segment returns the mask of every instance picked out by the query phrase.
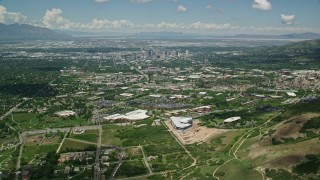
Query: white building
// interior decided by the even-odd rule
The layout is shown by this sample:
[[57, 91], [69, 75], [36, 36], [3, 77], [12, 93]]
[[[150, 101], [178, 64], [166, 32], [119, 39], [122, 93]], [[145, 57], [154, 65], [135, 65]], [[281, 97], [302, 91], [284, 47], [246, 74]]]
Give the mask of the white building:
[[55, 113], [55, 115], [59, 116], [60, 117], [65, 117], [76, 116], [76, 113], [73, 111], [67, 110], [63, 110], [65, 111], [60, 111]]
[[132, 121], [141, 120], [151, 117], [146, 114], [147, 112], [147, 110], [134, 110], [136, 111], [132, 111], [125, 114], [115, 114], [108, 116], [104, 117], [104, 119], [109, 121], [120, 120], [125, 120]]
[[185, 130], [193, 126], [192, 125], [193, 122], [191, 117], [178, 117], [172, 116], [171, 118], [170, 116], [171, 122], [171, 123], [176, 129], [181, 130]]
[[287, 95], [291, 97], [296, 97], [296, 94], [292, 92], [287, 92]]
[[231, 117], [224, 120], [224, 123], [229, 123], [240, 120], [242, 118], [238, 116], [236, 117]]

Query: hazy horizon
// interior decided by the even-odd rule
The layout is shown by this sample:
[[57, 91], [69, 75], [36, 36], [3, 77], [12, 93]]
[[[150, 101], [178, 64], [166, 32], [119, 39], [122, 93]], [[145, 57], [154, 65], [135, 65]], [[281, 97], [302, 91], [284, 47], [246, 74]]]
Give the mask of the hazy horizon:
[[270, 0], [221, 0], [217, 1], [209, 0], [198, 1], [180, 0], [87, 0], [80, 1], [72, 0], [65, 1], [61, 0], [52, 1], [46, 0], [28, 0], [24, 1], [14, 0], [2, 0], [0, 3], [0, 23], [8, 24], [17, 23], [23, 23], [58, 30], [85, 32], [110, 33], [112, 32], [123, 33], [156, 32], [179, 32], [206, 35], [224, 35], [247, 34], [265, 34], [272, 35], [277, 34], [300, 33], [309, 32], [320, 33], [320, 28], [318, 8], [320, 4], [318, 0], [301, 1], [297, 0], [282, 0], [278, 1]]

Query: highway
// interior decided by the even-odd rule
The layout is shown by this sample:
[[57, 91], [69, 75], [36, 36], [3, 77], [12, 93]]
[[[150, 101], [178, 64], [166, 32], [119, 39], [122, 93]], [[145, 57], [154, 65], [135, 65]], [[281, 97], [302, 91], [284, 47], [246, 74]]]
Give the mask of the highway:
[[25, 99], [23, 102], [18, 104], [12, 108], [0, 117], [0, 120], [2, 120], [9, 115], [14, 111], [17, 110], [17, 109], [22, 103], [26, 101]]

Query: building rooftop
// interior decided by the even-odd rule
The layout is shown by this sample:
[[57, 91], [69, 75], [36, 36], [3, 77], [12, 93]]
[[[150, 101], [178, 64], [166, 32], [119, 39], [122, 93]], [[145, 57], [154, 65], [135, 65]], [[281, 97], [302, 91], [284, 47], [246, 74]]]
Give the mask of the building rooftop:
[[236, 117], [231, 117], [224, 120], [225, 123], [233, 122], [241, 119], [242, 118], [238, 116]]
[[63, 117], [74, 116], [77, 114], [73, 111], [67, 110], [63, 110], [65, 111], [60, 111], [55, 113], [55, 115]]
[[174, 124], [176, 128], [179, 128], [184, 129], [192, 126], [192, 118], [190, 117], [178, 117], [172, 116], [174, 117], [170, 117], [171, 120]]
[[151, 117], [146, 114], [147, 112], [147, 110], [134, 110], [136, 111], [132, 111], [125, 114], [114, 114], [103, 118], [106, 120], [113, 120], [122, 119], [134, 121], [135, 120], [141, 120], [145, 119], [149, 117]]

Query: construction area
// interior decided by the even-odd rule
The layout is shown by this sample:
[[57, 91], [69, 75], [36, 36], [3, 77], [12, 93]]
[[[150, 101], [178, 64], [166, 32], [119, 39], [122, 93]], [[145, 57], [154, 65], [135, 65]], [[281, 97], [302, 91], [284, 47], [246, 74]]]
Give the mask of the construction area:
[[198, 125], [198, 121], [194, 121], [192, 127], [184, 131], [178, 130], [169, 122], [171, 121], [165, 121], [165, 123], [170, 130], [177, 138], [182, 144], [190, 144], [203, 142], [213, 137], [215, 137], [230, 130], [224, 129], [209, 128], [202, 126]]

